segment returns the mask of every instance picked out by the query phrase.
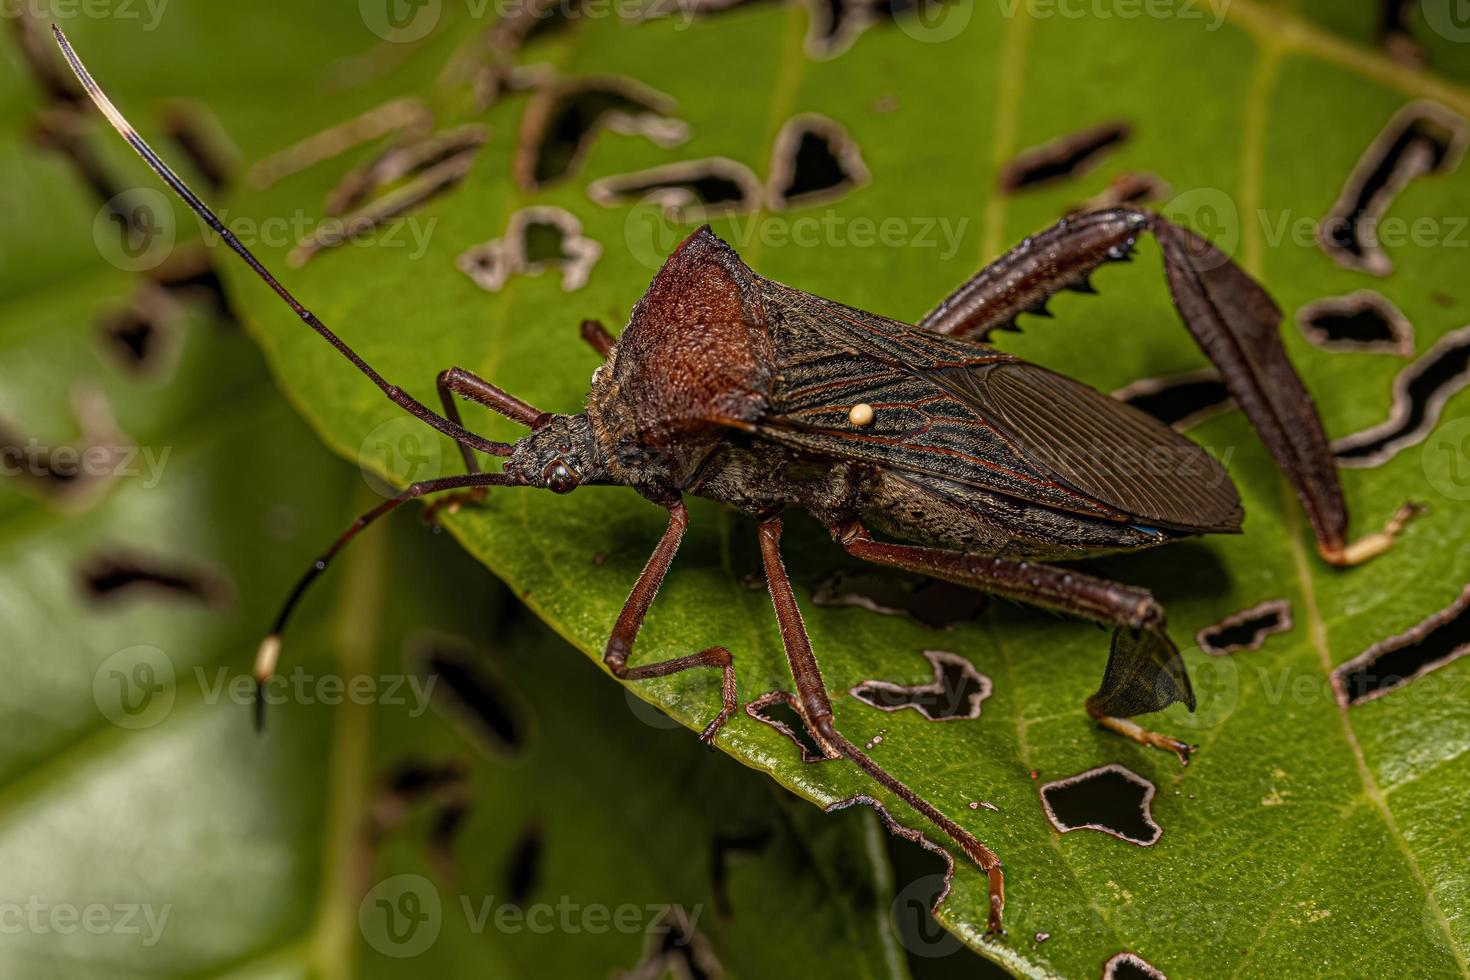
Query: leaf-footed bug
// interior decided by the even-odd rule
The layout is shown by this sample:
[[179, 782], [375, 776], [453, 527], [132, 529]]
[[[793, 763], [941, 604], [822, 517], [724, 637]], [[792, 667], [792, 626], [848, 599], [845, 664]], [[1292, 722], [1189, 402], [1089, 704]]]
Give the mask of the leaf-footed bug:
[[[361, 529], [408, 500], [442, 492], [526, 485], [564, 494], [582, 485], [627, 485], [669, 512], [668, 526], [628, 597], [605, 648], [604, 664], [627, 682], [706, 667], [722, 671], [722, 708], [699, 736], [710, 744], [737, 707], [733, 654], [721, 646], [650, 665], [629, 666], [636, 636], [688, 526], [683, 493], [716, 499], [756, 517], [765, 575], [797, 693], [792, 702], [827, 755], [845, 757], [944, 831], [989, 876], [989, 928], [999, 932], [1005, 884], [997, 854], [874, 761], [836, 729], [830, 701], [780, 554], [783, 509], [810, 511], [853, 556], [1114, 626], [1111, 651], [1099, 690], [1086, 701], [1089, 714], [1114, 732], [1188, 759], [1189, 746], [1128, 719], [1194, 698], [1182, 659], [1165, 631], [1165, 613], [1149, 592], [1050, 564], [1054, 560], [1147, 548], [1198, 534], [1239, 532], [1244, 510], [1226, 471], [1198, 446], [1130, 406], [980, 342], [1023, 312], [1044, 313], [1046, 300], [1059, 289], [1091, 290], [1087, 277], [1102, 263], [1126, 258], [1140, 234], [1152, 231], [1161, 245], [1170, 292], [1186, 325], [1297, 490], [1326, 561], [1354, 565], [1388, 549], [1414, 509], [1403, 507], [1382, 531], [1348, 544], [1346, 507], [1319, 416], [1276, 336], [1281, 313], [1259, 284], [1207, 241], [1155, 214], [1119, 209], [1078, 216], [1029, 239], [966, 282], [915, 327], [889, 320], [764, 279], [705, 226], [678, 246], [640, 299], [616, 342], [598, 323], [584, 323], [583, 335], [604, 357], [580, 414], [546, 414], [458, 366], [438, 376], [442, 416], [388, 382], [293, 297], [139, 136], [97, 86], [59, 29], [52, 27], [66, 58], [92, 100], [135, 151], [300, 317], [400, 406], [460, 445], [468, 474], [418, 482], [359, 518], [298, 581], [257, 657], [256, 678], [263, 684], [274, 671], [287, 618], [306, 588]], [[514, 445], [484, 439], [461, 426], [456, 395], [488, 407], [531, 430]], [[476, 451], [506, 459], [500, 472], [480, 472]], [[869, 529], [915, 544], [881, 543]]]

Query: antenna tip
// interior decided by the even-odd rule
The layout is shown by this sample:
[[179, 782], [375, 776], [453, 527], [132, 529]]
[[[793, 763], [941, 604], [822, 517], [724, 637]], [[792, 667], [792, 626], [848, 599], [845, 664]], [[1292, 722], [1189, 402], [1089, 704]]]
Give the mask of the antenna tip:
[[281, 639], [279, 633], [272, 633], [263, 640], [258, 649], [255, 661], [254, 672], [257, 683], [264, 685], [274, 673], [281, 651]]

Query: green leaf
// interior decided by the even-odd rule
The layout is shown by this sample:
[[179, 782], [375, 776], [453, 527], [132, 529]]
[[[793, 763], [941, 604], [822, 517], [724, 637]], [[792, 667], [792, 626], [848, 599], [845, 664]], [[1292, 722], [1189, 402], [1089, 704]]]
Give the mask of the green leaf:
[[[0, 497], [0, 579], [9, 673], [0, 728], [0, 849], [7, 871], [0, 892], [0, 974], [19, 977], [316, 976], [467, 974], [493, 962], [496, 976], [595, 975], [638, 963], [660, 918], [648, 908], [678, 903], [729, 976], [774, 975], [787, 964], [873, 978], [908, 975], [888, 915], [894, 891], [877, 821], [866, 812], [831, 821], [673, 731], [654, 731], [628, 714], [622, 694], [534, 619], [507, 614], [504, 589], [459, 549], [404, 515], [357, 547], [293, 623], [292, 664], [272, 691], [267, 734], [252, 732], [251, 653], [324, 532], [341, 527], [375, 499], [352, 468], [332, 459], [276, 393], [250, 340], [188, 298], [156, 325], [155, 342], [178, 350], [141, 377], [99, 339], [99, 322], [133, 303], [142, 281], [107, 264], [91, 223], [97, 204], [60, 158], [32, 148], [19, 124], [0, 140], [0, 170], [30, 210], [63, 218], [6, 234], [0, 300], [0, 412], [7, 443]], [[519, 738], [512, 753], [454, 725], [413, 653], [431, 642], [463, 648], [515, 704]], [[408, 960], [373, 927], [373, 886], [392, 872], [416, 875], [445, 900], [433, 949]], [[446, 848], [458, 873], [445, 880], [435, 854], [434, 800], [415, 802], [402, 826], [382, 816], [399, 804], [387, 784], [423, 760], [453, 762], [463, 774], [464, 826]], [[89, 445], [69, 404], [77, 391], [115, 417], [120, 454], [79, 494], [61, 497], [28, 450]], [[527, 911], [572, 909], [572, 927], [505, 929], [469, 916], [504, 904], [505, 866], [530, 815], [541, 824], [542, 858]], [[194, 582], [193, 590], [126, 580], [139, 569]], [[245, 48], [267, 52], [271, 35], [258, 11]], [[335, 33], [297, 38], [302, 52], [333, 50]], [[237, 135], [252, 128], [225, 100], [222, 113]], [[722, 841], [729, 845], [716, 903], [715, 852]], [[406, 573], [423, 588], [398, 588], [392, 573]], [[610, 918], [635, 899], [633, 917]]]
[[[824, 207], [715, 222], [758, 273], [876, 312], [912, 320], [985, 261], [1128, 170], [1158, 173], [1176, 194], [1170, 213], [1210, 234], [1271, 288], [1290, 318], [1304, 302], [1365, 287], [1380, 289], [1415, 322], [1419, 352], [1466, 321], [1470, 300], [1457, 289], [1464, 257], [1446, 237], [1470, 201], [1466, 173], [1414, 182], [1394, 203], [1393, 216], [1433, 219], [1437, 240], [1394, 246], [1395, 274], [1380, 281], [1336, 267], [1310, 237], [1367, 144], [1406, 101], [1431, 97], [1464, 114], [1470, 91], [1440, 76], [1408, 70], [1276, 7], [1240, 0], [1155, 16], [1044, 15], [1024, 5], [952, 4], [942, 27], [876, 25], [834, 60], [803, 57], [804, 9], [755, 4], [718, 17], [633, 24], [592, 16], [535, 42], [521, 57], [571, 74], [629, 75], [676, 98], [692, 135], [676, 149], [614, 134], [599, 136], [575, 178], [535, 194], [517, 191], [510, 177], [523, 95], [476, 114], [453, 83], [419, 90], [439, 108], [438, 124], [483, 120], [493, 133], [465, 184], [414, 213], [406, 227], [429, 231], [423, 253], [389, 245], [328, 251], [288, 279], [384, 375], [431, 403], [436, 372], [460, 364], [548, 411], [575, 411], [596, 357], [576, 340], [576, 321], [589, 315], [620, 323], [652, 274], [649, 254], [673, 246], [643, 208], [605, 208], [587, 200], [587, 181], [679, 160], [726, 155], [765, 177], [778, 128], [797, 111], [819, 111], [839, 121], [859, 144], [873, 182]], [[788, 528], [787, 555], [841, 726], [885, 766], [1000, 852], [1008, 873], [1008, 939], [984, 938], [984, 878], [962, 866], [941, 918], [969, 944], [1020, 974], [1096, 975], [1109, 955], [1131, 949], [1170, 975], [1351, 974], [1386, 959], [1411, 974], [1467, 973], [1470, 879], [1456, 846], [1470, 719], [1451, 694], [1470, 668], [1464, 661], [1361, 708], [1339, 709], [1327, 682], [1330, 669], [1448, 604], [1459, 591], [1470, 530], [1447, 492], [1427, 482], [1417, 447], [1377, 469], [1343, 472], [1357, 530], [1373, 530], [1410, 497], [1433, 505], [1389, 556], [1342, 573], [1317, 561], [1299, 507], [1241, 417], [1227, 414], [1192, 433], [1229, 460], [1249, 514], [1246, 535], [1101, 563], [1106, 572], [1153, 589], [1167, 605], [1176, 639], [1268, 598], [1291, 601], [1297, 627], [1231, 659], [1185, 653], [1207, 698], [1196, 717], [1172, 708], [1157, 724], [1203, 744], [1191, 768], [1095, 729], [1080, 708], [1100, 672], [1108, 641], [1093, 628], [1007, 607], [943, 633], [861, 610], [813, 607], [809, 595], [843, 559], [810, 522]], [[585, 490], [568, 498], [506, 491], [450, 520], [450, 529], [556, 630], [594, 658], [664, 520], [629, 490]], [[757, 565], [752, 522], [701, 502], [670, 580], [652, 611], [635, 659], [645, 663], [723, 643], [735, 652], [742, 701], [790, 683], [767, 600], [746, 581]], [[1060, 296], [1056, 322], [1031, 321], [1006, 347], [1104, 389], [1202, 363], [1171, 311], [1153, 246], [1133, 265], [1099, 273], [1100, 297]], [[231, 278], [281, 382], [331, 445], [403, 480], [456, 469], [454, 448], [426, 437], [394, 459], [369, 434], [397, 416], [377, 392], [242, 274]], [[533, 203], [564, 206], [605, 249], [585, 290], [564, 294], [556, 276], [519, 277], [489, 296], [454, 267], [465, 248], [504, 234], [513, 211]], [[1147, 850], [1099, 833], [1055, 834], [1039, 806], [1036, 784], [1115, 761], [1153, 781], [1162, 840]], [[1401, 360], [1316, 349], [1288, 321], [1282, 333], [1334, 437], [1380, 422]], [[930, 676], [924, 648], [960, 652], [995, 683], [980, 720], [934, 724], [912, 711], [884, 714], [842, 693], [867, 678], [919, 684]], [[998, 168], [1021, 149], [1111, 118], [1130, 121], [1134, 137], [1096, 172], [1009, 199], [993, 193]], [[721, 735], [720, 747], [822, 806], [874, 788], [844, 763], [802, 764], [789, 741], [743, 716]], [[349, 167], [375, 152], [362, 147], [236, 204], [253, 217], [313, 210]], [[352, 99], [354, 107], [399, 95], [473, 32], [447, 11], [439, 32], [413, 50], [404, 79], [389, 75]], [[713, 679], [684, 674], [634, 687], [688, 727], [701, 727], [717, 708]], [[899, 248], [854, 234], [859, 222], [895, 218], [907, 232]], [[309, 97], [280, 142], [305, 135], [329, 113]], [[959, 224], [955, 248], [919, 240], [942, 219]], [[515, 434], [506, 423], [469, 411], [468, 424], [497, 438]], [[1277, 236], [1282, 223], [1308, 222], [1305, 240]], [[1446, 421], [1465, 411], [1463, 394], [1448, 403]], [[261, 250], [279, 268], [286, 248]]]

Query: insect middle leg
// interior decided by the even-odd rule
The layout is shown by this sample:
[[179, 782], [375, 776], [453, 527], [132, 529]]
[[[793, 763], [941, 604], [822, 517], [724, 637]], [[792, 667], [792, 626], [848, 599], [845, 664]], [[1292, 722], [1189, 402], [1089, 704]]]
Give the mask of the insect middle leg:
[[722, 672], [722, 708], [700, 734], [700, 740], [710, 745], [730, 716], [738, 708], [736, 679], [733, 667], [733, 654], [722, 646], [711, 647], [694, 654], [649, 665], [629, 667], [627, 662], [645, 617], [673, 560], [688, 524], [687, 510], [682, 501], [676, 499], [666, 504], [670, 513], [669, 524], [624, 604], [606, 645], [603, 660], [610, 671], [621, 680], [632, 681], [667, 676], [687, 670], [704, 667], [719, 668]]
[[1157, 711], [1179, 700], [1194, 708], [1194, 697], [1181, 656], [1166, 633], [1164, 609], [1147, 590], [1041, 563], [975, 555], [934, 548], [877, 542], [860, 522], [852, 521], [831, 527], [834, 538], [854, 557], [955, 583], [1014, 600], [1115, 626], [1113, 645], [1100, 689], [1085, 702], [1089, 714], [1105, 727], [1141, 744], [1170, 751], [1187, 765], [1192, 747], [1179, 739], [1150, 730], [1128, 719], [1134, 715]]
[[881, 767], [836, 729], [829, 697], [780, 554], [780, 541], [783, 525], [779, 514], [765, 518], [758, 528], [764, 571], [780, 629], [783, 645], [797, 690], [796, 705], [809, 729], [825, 750], [848, 758], [879, 783], [943, 830], [988, 877], [990, 906], [988, 927], [993, 932], [1001, 932], [1001, 914], [1004, 904], [1004, 877], [998, 856], [971, 834]]

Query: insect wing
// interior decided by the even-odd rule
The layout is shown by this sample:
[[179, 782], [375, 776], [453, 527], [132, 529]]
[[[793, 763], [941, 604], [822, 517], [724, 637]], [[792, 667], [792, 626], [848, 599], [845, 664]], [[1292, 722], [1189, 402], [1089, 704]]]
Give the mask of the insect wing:
[[[768, 282], [780, 294], [765, 302], [766, 311], [781, 310], [773, 325], [781, 374], [759, 432], [770, 439], [820, 455], [941, 478], [1071, 512], [1192, 531], [1235, 530], [1241, 518], [1239, 499], [1225, 471], [1198, 446], [1139, 411], [1070, 379], [972, 341], [936, 335]], [[871, 424], [855, 426], [848, 413], [860, 402], [874, 408]]]

